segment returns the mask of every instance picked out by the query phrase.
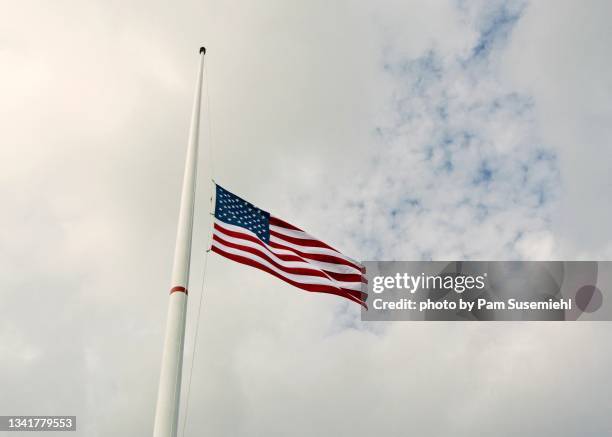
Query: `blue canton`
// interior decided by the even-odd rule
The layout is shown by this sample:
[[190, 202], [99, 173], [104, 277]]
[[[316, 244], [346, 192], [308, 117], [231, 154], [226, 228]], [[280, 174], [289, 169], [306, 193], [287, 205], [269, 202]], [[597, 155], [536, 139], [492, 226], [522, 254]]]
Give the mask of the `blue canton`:
[[269, 243], [270, 237], [270, 229], [269, 225], [270, 213], [262, 210], [256, 207], [252, 204], [237, 196], [216, 184], [216, 193], [215, 216], [220, 221], [247, 229], [255, 234], [266, 243]]

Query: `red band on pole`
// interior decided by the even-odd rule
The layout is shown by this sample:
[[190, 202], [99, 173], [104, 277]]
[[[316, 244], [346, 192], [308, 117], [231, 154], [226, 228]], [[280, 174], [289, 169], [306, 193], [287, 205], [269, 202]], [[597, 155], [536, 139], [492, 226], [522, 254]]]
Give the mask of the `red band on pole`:
[[184, 292], [187, 296], [188, 292], [187, 289], [184, 287], [180, 286], [176, 286], [170, 289], [170, 294], [171, 294], [175, 292]]

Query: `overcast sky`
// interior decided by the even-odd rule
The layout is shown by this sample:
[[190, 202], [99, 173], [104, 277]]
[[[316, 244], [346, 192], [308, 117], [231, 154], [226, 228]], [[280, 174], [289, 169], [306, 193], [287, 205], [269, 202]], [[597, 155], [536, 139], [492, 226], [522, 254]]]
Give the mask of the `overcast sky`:
[[[185, 363], [189, 369], [209, 226], [210, 179], [341, 249], [351, 257], [366, 260], [530, 259], [603, 260], [611, 258], [612, 70], [610, 53], [612, 5], [608, 0], [468, 1], [296, 2], [0, 0], [0, 291], [0, 415], [54, 414], [78, 416], [78, 436], [150, 436], [152, 431], [183, 167], [199, 45], [208, 46], [206, 83], [211, 97], [202, 120], [200, 169]], [[612, 434], [612, 334], [608, 323], [361, 323], [358, 306], [335, 297], [302, 293], [265, 273], [210, 255], [185, 436], [434, 436], [451, 435], [598, 436]]]

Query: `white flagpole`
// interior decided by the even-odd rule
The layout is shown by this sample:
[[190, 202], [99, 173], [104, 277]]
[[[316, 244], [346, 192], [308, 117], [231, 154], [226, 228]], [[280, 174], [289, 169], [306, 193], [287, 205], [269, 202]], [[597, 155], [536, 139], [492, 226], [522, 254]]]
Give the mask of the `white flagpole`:
[[200, 50], [200, 59], [193, 106], [182, 190], [170, 294], [165, 339], [161, 365], [161, 369], [153, 436], [158, 437], [176, 437], [178, 421], [186, 316], [187, 294], [191, 251], [198, 153], [198, 142], [203, 70], [205, 50], [203, 46]]

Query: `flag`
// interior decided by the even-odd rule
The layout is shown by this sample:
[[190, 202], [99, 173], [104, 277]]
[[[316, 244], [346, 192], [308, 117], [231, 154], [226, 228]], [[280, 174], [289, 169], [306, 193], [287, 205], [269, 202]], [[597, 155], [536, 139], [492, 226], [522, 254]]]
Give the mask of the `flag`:
[[335, 249], [298, 228], [278, 218], [235, 195], [216, 184], [216, 195], [213, 237], [211, 251], [237, 262], [261, 269], [294, 286], [306, 291], [332, 294], [340, 296], [362, 305], [366, 310], [365, 275], [365, 268], [357, 262], [339, 252]]

